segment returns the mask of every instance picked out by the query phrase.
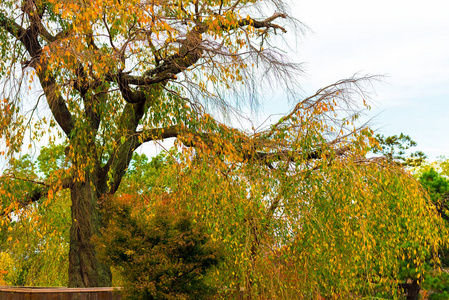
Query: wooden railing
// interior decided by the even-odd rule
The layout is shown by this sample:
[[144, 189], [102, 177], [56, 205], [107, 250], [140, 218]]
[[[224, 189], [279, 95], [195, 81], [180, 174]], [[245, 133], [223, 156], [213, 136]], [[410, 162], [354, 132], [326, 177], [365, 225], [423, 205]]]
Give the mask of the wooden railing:
[[57, 300], [120, 300], [121, 298], [117, 288], [102, 287], [98, 288], [80, 288], [34, 287], [0, 286], [0, 300], [48, 300], [52, 299]]

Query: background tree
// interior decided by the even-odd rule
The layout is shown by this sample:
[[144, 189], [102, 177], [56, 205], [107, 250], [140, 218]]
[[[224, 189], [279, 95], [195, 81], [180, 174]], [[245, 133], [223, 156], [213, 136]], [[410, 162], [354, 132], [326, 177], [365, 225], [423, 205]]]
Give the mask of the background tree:
[[419, 176], [419, 180], [429, 193], [432, 201], [436, 206], [438, 211], [442, 216], [445, 220], [449, 220], [448, 201], [449, 203], [449, 182], [448, 178], [438, 173], [432, 166], [429, 170], [425, 171]]
[[417, 151], [410, 153], [406, 152], [411, 148], [417, 146], [416, 142], [412, 140], [410, 136], [402, 133], [400, 135], [386, 136], [379, 134], [376, 135], [376, 139], [378, 142], [378, 146], [373, 148], [372, 151], [375, 154], [381, 154], [390, 160], [401, 164], [404, 166], [414, 167], [412, 166], [420, 166], [427, 157], [422, 151]]
[[[446, 226], [449, 225], [448, 221], [449, 183], [448, 175], [449, 167], [448, 160], [441, 156], [436, 162], [423, 164], [419, 169], [415, 168], [415, 175], [430, 195], [430, 197], [437, 210], [445, 221]], [[427, 275], [423, 284], [423, 288], [429, 292], [429, 299], [436, 300], [449, 298], [449, 275], [446, 270], [449, 266], [449, 251], [447, 246], [439, 250], [439, 256], [441, 260], [441, 268], [434, 270]]]

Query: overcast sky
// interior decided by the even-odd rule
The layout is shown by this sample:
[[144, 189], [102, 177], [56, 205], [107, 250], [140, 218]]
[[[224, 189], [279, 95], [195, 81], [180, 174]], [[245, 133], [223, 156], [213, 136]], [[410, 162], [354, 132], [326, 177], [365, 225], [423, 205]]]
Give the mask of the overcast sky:
[[[306, 94], [312, 94], [319, 88], [357, 73], [385, 75], [385, 83], [375, 86], [374, 107], [368, 114], [372, 117], [377, 115], [372, 124], [378, 132], [387, 135], [403, 133], [410, 135], [418, 144], [417, 150], [423, 150], [432, 160], [441, 155], [449, 156], [449, 18], [446, 2], [442, 0], [416, 1], [395, 0], [359, 1], [348, 0], [332, 1], [315, 1], [291, 0], [294, 4], [292, 14], [311, 29], [303, 37], [297, 51], [298, 60], [305, 63], [306, 76], [299, 79]], [[266, 103], [265, 112], [282, 111], [283, 107], [273, 103]]]

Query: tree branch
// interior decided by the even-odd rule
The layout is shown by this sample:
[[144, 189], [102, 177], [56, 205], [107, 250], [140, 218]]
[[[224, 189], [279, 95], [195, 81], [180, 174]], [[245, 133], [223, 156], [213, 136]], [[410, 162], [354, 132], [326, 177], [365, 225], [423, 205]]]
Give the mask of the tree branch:
[[72, 116], [67, 107], [64, 99], [58, 89], [55, 78], [48, 71], [46, 62], [42, 55], [42, 49], [38, 40], [39, 31], [34, 25], [27, 29], [25, 29], [6, 17], [3, 13], [0, 12], [0, 26], [2, 27], [15, 38], [20, 41], [32, 58], [28, 65], [36, 70], [39, 79], [47, 100], [49, 106], [55, 119], [67, 136], [69, 136], [73, 126]]
[[[100, 186], [105, 187], [110, 174], [112, 174], [112, 183], [109, 192], [116, 192], [123, 176], [132, 158], [132, 154], [135, 149], [143, 143], [151, 140], [162, 139], [170, 137], [177, 137], [179, 134], [177, 127], [172, 127], [161, 129], [153, 129], [144, 133], [135, 132], [140, 121], [148, 107], [149, 96], [141, 91], [133, 91], [128, 84], [134, 84], [142, 86], [152, 85], [165, 82], [170, 79], [175, 79], [177, 74], [183, 71], [198, 61], [202, 55], [202, 50], [200, 46], [202, 40], [201, 35], [207, 28], [197, 25], [187, 33], [186, 39], [182, 41], [178, 53], [165, 59], [161, 65], [151, 70], [147, 71], [144, 75], [139, 77], [123, 74], [105, 76], [107, 80], [113, 80], [118, 83], [123, 97], [127, 103], [124, 108], [120, 118], [120, 122], [123, 126], [120, 137], [117, 137], [117, 148], [113, 150], [110, 158], [106, 164], [100, 171], [98, 180]], [[127, 135], [124, 144], [121, 141], [123, 134]], [[149, 135], [142, 138], [142, 134]]]
[[111, 82], [115, 82], [119, 84], [128, 85], [144, 86], [148, 86], [166, 81], [166, 80], [175, 79], [177, 78], [175, 74], [167, 73], [162, 76], [150, 76], [146, 75], [140, 76], [131, 75], [121, 72], [114, 74], [107, 74], [104, 79]]
[[159, 66], [146, 72], [144, 76], [150, 78], [154, 77], [159, 78], [172, 77], [176, 78], [175, 75], [185, 70], [194, 64], [202, 57], [203, 51], [201, 47], [202, 39], [201, 34], [206, 31], [206, 27], [198, 25], [193, 28], [186, 34], [186, 38], [180, 42], [181, 46], [178, 51], [178, 53], [165, 58], [163, 63]]
[[[37, 181], [31, 179], [18, 177], [11, 173], [8, 177], [15, 180], [19, 180], [29, 182], [35, 184], [35, 188], [31, 192], [27, 193], [27, 197], [18, 201], [17, 209], [21, 209], [26, 207], [31, 204], [36, 202], [45, 197], [52, 188], [55, 190], [66, 189], [70, 187], [72, 183], [72, 178], [70, 177], [65, 178], [54, 181], [55, 182], [48, 183]], [[6, 216], [14, 210], [11, 208], [2, 209], [0, 213], [0, 217]]]
[[49, 187], [49, 185], [47, 183], [39, 181], [37, 181], [27, 178], [23, 178], [15, 176], [15, 174], [12, 174], [8, 176], [9, 178], [14, 179], [15, 179], [28, 182], [33, 183], [37, 185], [41, 185], [44, 186]]
[[[319, 159], [323, 158], [323, 151], [320, 149], [309, 153], [301, 151], [295, 151], [285, 150], [269, 152], [260, 152], [256, 151], [252, 153], [245, 153], [243, 158], [248, 159], [255, 158], [260, 161], [264, 163], [271, 163], [277, 161], [286, 160], [291, 162], [295, 162], [297, 161], [296, 157], [300, 157], [305, 160]], [[341, 156], [350, 149], [348, 145], [337, 149], [329, 149], [337, 156]], [[325, 153], [325, 158], [332, 154], [330, 153]]]
[[27, 1], [23, 1], [22, 7], [22, 11], [27, 14], [28, 17], [31, 23], [31, 24], [30, 28], [32, 25], [38, 32], [41, 37], [47, 42], [52, 42], [56, 40], [54, 36], [50, 34], [41, 21], [42, 21], [42, 17], [45, 10], [45, 5], [44, 3], [44, 7], [39, 8], [35, 1], [31, 0], [25, 0]]
[[285, 28], [278, 25], [272, 23], [275, 19], [280, 18], [287, 18], [287, 15], [283, 13], [276, 13], [270, 17], [262, 21], [258, 21], [248, 17], [247, 19], [241, 20], [238, 21], [238, 25], [241, 27], [247, 26], [251, 26], [255, 28], [267, 28], [279, 29], [286, 34], [287, 30]]
[[42, 87], [47, 100], [48, 105], [56, 121], [64, 132], [67, 137], [71, 138], [71, 133], [74, 127], [74, 124], [72, 115], [68, 109], [64, 98], [62, 97], [56, 82], [56, 80], [47, 70], [47, 64], [44, 62], [39, 63], [35, 62], [37, 63], [31, 65], [35, 68]]
[[16, 23], [5, 16], [4, 13], [0, 12], [0, 27], [4, 28], [4, 29], [14, 37], [19, 40], [24, 36], [26, 30], [22, 27]]
[[125, 138], [123, 142], [119, 140], [115, 142], [120, 145], [111, 155], [108, 161], [99, 174], [99, 180], [100, 186], [106, 186], [107, 180], [111, 180], [108, 174], [112, 174], [112, 180], [110, 183], [109, 193], [115, 193], [119, 186], [123, 176], [131, 161], [134, 150], [144, 143], [151, 141], [167, 139], [168, 138], [178, 137], [181, 133], [181, 126], [170, 126], [165, 128], [156, 128], [149, 130], [139, 131]]

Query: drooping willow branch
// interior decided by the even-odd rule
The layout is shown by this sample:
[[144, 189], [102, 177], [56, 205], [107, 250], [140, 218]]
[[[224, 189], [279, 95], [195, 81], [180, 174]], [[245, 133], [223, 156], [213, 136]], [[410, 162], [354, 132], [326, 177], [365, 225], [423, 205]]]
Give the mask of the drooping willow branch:
[[1, 177], [11, 180], [15, 180], [28, 182], [33, 184], [33, 189], [26, 193], [26, 197], [21, 199], [16, 202], [11, 203], [11, 205], [5, 209], [2, 209], [0, 213], [0, 217], [8, 216], [11, 212], [25, 208], [30, 205], [40, 200], [48, 195], [50, 191], [56, 191], [65, 189], [69, 188], [72, 184], [73, 179], [69, 177], [56, 180], [52, 182], [48, 182], [38, 181], [31, 179], [27, 178], [19, 177], [13, 174], [9, 174]]

